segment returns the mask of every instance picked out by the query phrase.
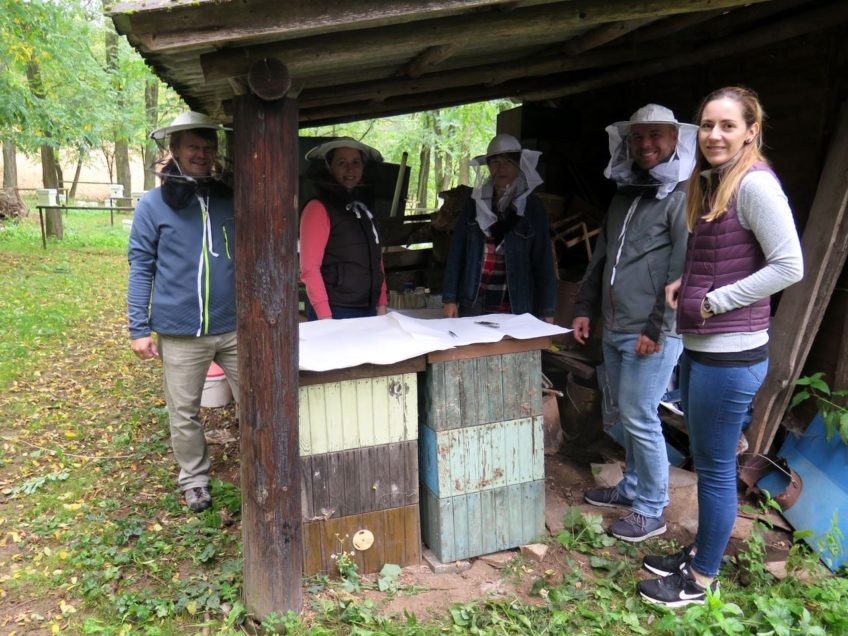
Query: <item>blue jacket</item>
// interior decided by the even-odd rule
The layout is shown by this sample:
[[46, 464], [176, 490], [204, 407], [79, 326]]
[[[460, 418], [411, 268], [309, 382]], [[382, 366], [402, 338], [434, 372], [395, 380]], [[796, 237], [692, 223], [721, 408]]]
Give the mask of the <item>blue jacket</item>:
[[[508, 293], [512, 314], [532, 313], [539, 318], [554, 317], [556, 294], [556, 281], [547, 213], [541, 200], [531, 194], [527, 199], [524, 216], [505, 235], [505, 255]], [[456, 222], [450, 251], [445, 271], [442, 295], [442, 303], [457, 303], [461, 312], [474, 306], [480, 287], [485, 242], [486, 238], [476, 220], [475, 201], [469, 198], [465, 204]]]
[[184, 209], [174, 210], [164, 202], [160, 187], [144, 195], [137, 205], [130, 234], [128, 254], [129, 265], [128, 306], [129, 329], [132, 339], [150, 335], [152, 331], [169, 336], [195, 336], [220, 334], [236, 330], [234, 239], [234, 214], [232, 198], [213, 194], [209, 196], [207, 225], [197, 196]]

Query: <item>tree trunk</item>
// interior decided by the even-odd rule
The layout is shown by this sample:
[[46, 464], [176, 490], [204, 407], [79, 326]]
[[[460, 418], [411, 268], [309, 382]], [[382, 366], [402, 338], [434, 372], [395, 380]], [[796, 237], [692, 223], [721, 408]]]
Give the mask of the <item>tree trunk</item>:
[[[128, 143], [124, 140], [119, 141], [115, 141], [115, 156], [116, 182], [123, 185], [124, 197], [131, 197], [131, 174], [129, 160], [129, 154]], [[120, 200], [118, 203], [121, 204]]]
[[443, 178], [438, 192], [442, 192], [450, 189], [453, 175], [453, 161], [451, 155], [446, 152], [443, 163]]
[[[444, 176], [443, 156], [444, 152], [436, 146], [433, 151], [434, 182], [436, 191], [435, 194], [437, 197], [443, 182]], [[439, 115], [437, 111], [433, 116], [432, 121], [432, 125], [435, 140], [442, 139], [442, 131], [439, 119]]]
[[469, 118], [464, 128], [461, 149], [461, 154], [459, 162], [459, 174], [458, 185], [472, 185], [470, 171], [470, 148], [473, 129], [472, 123]]
[[418, 178], [417, 199], [416, 205], [425, 209], [428, 205], [428, 188], [430, 168], [430, 161], [431, 151], [430, 146], [425, 144], [421, 146], [420, 157], [420, 165]]
[[[58, 177], [57, 164], [53, 147], [48, 144], [42, 144], [41, 149], [42, 173], [43, 188], [49, 188], [58, 189]], [[43, 99], [45, 94], [40, 74], [40, 69], [37, 61], [32, 58], [27, 62], [26, 74], [32, 93], [36, 99]], [[60, 241], [63, 237], [63, 223], [60, 210], [55, 208], [47, 210], [45, 230], [47, 236], [54, 236]], [[51, 136], [49, 131], [42, 131], [43, 135], [48, 138]]]
[[76, 192], [81, 172], [81, 169], [83, 162], [82, 154], [80, 153], [75, 170], [73, 181], [70, 191], [68, 195], [68, 199], [72, 200], [76, 198]]
[[3, 140], [3, 188], [15, 188], [18, 184], [17, 178], [16, 155], [16, 146], [14, 142], [10, 140]]
[[[127, 140], [121, 137], [120, 133], [116, 130], [114, 140], [115, 181], [124, 187], [124, 196], [131, 197], [131, 175], [129, 165], [129, 156]], [[123, 106], [124, 98], [123, 92], [114, 80], [118, 70], [118, 36], [109, 23], [104, 30], [106, 62], [106, 70], [113, 78], [113, 86], [116, 90], [117, 104], [119, 112]], [[107, 3], [104, 2], [104, 10]]]
[[[158, 122], [158, 80], [152, 79], [145, 84], [145, 106], [146, 120], [150, 131], [154, 130], [157, 126]], [[142, 156], [144, 167], [144, 178], [143, 189], [146, 191], [155, 188], [155, 176], [151, 168], [156, 156], [158, 149], [155, 143], [151, 140], [147, 140], [143, 147]]]

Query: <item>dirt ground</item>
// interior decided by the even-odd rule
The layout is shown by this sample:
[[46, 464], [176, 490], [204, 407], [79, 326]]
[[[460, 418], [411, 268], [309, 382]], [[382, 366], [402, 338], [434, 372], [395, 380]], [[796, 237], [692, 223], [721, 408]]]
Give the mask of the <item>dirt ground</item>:
[[[491, 598], [518, 599], [528, 604], [541, 603], [541, 599], [527, 595], [532, 583], [546, 572], [560, 572], [574, 564], [589, 572], [588, 557], [575, 553], [568, 553], [553, 539], [541, 563], [528, 558], [518, 559], [519, 549], [484, 556], [453, 564], [445, 572], [435, 573], [426, 562], [403, 569], [398, 587], [415, 592], [391, 597], [377, 591], [363, 591], [359, 597], [371, 598], [384, 615], [403, 616], [405, 611], [413, 613], [422, 620], [431, 615], [442, 615], [455, 603], [473, 602]], [[603, 515], [606, 525], [623, 515], [619, 509], [592, 507], [583, 501], [583, 492], [596, 484], [589, 464], [623, 462], [623, 450], [612, 441], [603, 436], [588, 447], [567, 449], [545, 459], [546, 499], [546, 529], [552, 539], [562, 530], [565, 511], [570, 506], [578, 506], [583, 511]], [[225, 442], [212, 444], [213, 473], [228, 481], [239, 483], [237, 443], [238, 431], [233, 407], [221, 409], [202, 409], [202, 416], [212, 440]], [[668, 522], [668, 531], [661, 539], [677, 541], [681, 545], [692, 542], [693, 514], [696, 522], [697, 510], [692, 510], [687, 523]], [[770, 553], [779, 557], [786, 554], [791, 544], [790, 532], [777, 528], [767, 534], [766, 540]], [[742, 542], [750, 533], [752, 521], [740, 516], [727, 553], [734, 554], [742, 547]], [[326, 588], [319, 594], [333, 596], [340, 593]], [[363, 576], [364, 581], [376, 582], [377, 575]], [[307, 593], [304, 616], [309, 616], [309, 598]]]

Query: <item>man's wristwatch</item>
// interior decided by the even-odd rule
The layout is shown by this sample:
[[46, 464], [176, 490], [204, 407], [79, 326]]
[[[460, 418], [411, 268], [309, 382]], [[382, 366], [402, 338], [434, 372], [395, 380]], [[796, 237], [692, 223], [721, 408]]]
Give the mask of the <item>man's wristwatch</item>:
[[714, 316], [715, 312], [708, 298], [705, 296], [702, 305], [704, 312], [710, 316]]

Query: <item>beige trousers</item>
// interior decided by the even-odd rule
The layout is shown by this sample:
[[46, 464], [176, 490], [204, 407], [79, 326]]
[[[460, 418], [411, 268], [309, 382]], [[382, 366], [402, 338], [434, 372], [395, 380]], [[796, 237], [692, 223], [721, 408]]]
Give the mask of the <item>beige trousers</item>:
[[236, 331], [223, 334], [197, 337], [185, 336], [159, 336], [159, 351], [163, 364], [164, 388], [170, 423], [171, 442], [175, 458], [180, 468], [178, 483], [181, 490], [207, 485], [209, 480], [210, 461], [203, 428], [198, 417], [203, 389], [209, 366], [213, 360], [223, 368], [236, 400], [239, 396], [238, 359]]

